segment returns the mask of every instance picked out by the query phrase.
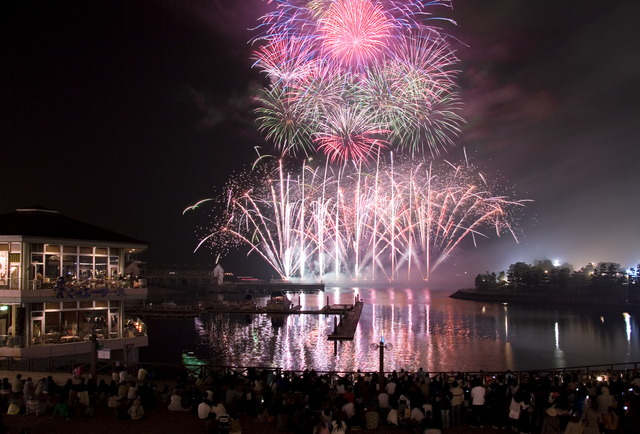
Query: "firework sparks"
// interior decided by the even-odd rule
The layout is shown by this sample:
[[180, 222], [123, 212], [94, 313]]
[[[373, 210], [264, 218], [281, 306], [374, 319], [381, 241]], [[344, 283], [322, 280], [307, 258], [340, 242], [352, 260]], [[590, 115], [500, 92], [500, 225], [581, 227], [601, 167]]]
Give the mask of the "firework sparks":
[[483, 176], [469, 164], [449, 164], [436, 168], [431, 164], [402, 160], [398, 162], [377, 161], [375, 167], [361, 167], [333, 169], [328, 165], [312, 168], [304, 162], [300, 171], [286, 171], [281, 161], [276, 167], [265, 168], [258, 177], [252, 177], [252, 189], [241, 189], [237, 180], [228, 192], [232, 197], [226, 213], [209, 236], [215, 238], [211, 246], [245, 245], [263, 257], [284, 279], [301, 278], [323, 280], [330, 273], [334, 279], [345, 278], [358, 281], [375, 279], [377, 275], [389, 280], [398, 280], [401, 273], [411, 279], [411, 270], [425, 280], [468, 238], [485, 237], [486, 229], [493, 228], [499, 236], [503, 231], [516, 236], [509, 218], [514, 210], [523, 206], [526, 201], [495, 195]]
[[458, 101], [454, 80], [456, 72], [450, 68], [458, 62], [446, 39], [437, 28], [426, 25], [431, 18], [426, 9], [435, 6], [450, 6], [449, 1], [420, 1], [408, 2], [361, 0], [318, 0], [306, 3], [279, 0], [275, 11], [264, 16], [260, 27], [265, 32], [255, 40], [265, 44], [256, 50], [256, 64], [269, 78], [269, 85], [260, 99], [262, 107], [258, 109], [261, 129], [282, 154], [310, 154], [315, 151], [328, 155], [332, 161], [372, 161], [376, 155], [375, 149], [370, 151], [372, 142], [363, 137], [355, 139], [350, 132], [337, 142], [335, 132], [344, 130], [346, 119], [367, 119], [369, 131], [376, 131], [377, 144], [401, 150], [438, 155], [442, 149], [452, 145], [462, 119], [457, 113]]

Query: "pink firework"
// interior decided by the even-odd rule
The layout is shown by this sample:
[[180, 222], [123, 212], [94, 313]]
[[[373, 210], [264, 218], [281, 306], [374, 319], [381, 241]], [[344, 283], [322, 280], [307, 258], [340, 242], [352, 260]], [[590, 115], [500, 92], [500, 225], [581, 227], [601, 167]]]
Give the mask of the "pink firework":
[[326, 154], [331, 162], [345, 162], [350, 160], [358, 162], [364, 162], [377, 155], [379, 148], [386, 148], [388, 144], [383, 138], [388, 134], [387, 130], [377, 127], [377, 124], [373, 123], [366, 113], [353, 108], [339, 108], [321, 121], [321, 131], [316, 134], [315, 142], [318, 150]]
[[366, 65], [378, 58], [385, 51], [393, 29], [392, 21], [379, 5], [375, 5], [368, 0], [338, 0], [331, 5], [320, 23], [323, 36], [323, 46], [332, 58], [347, 66], [361, 66]]
[[283, 81], [287, 83], [293, 80], [304, 80], [316, 67], [315, 63], [311, 58], [310, 47], [297, 38], [274, 38], [268, 45], [260, 47], [256, 52], [254, 57], [257, 65], [269, 75], [274, 80]]

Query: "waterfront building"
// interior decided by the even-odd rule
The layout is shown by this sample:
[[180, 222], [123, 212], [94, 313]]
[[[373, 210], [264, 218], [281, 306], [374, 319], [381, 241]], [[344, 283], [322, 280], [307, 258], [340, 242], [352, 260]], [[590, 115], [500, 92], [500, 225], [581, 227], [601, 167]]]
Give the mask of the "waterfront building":
[[91, 335], [95, 335], [103, 348], [110, 350], [111, 360], [137, 361], [137, 348], [149, 345], [145, 325], [139, 318], [127, 314], [126, 303], [132, 301], [136, 303], [147, 298], [147, 288], [124, 276], [125, 254], [138, 253], [149, 247], [145, 242], [62, 215], [58, 212], [40, 207], [30, 207], [0, 216], [0, 357], [40, 358], [47, 357], [88, 358], [91, 350]]

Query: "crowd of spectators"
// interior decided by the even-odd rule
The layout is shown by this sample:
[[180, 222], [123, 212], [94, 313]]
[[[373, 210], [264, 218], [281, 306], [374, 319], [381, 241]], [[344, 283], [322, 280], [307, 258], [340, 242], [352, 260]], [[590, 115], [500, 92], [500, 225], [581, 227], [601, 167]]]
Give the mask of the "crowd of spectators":
[[133, 379], [126, 370], [114, 372], [111, 381], [100, 380], [97, 385], [81, 376], [58, 385], [50, 376], [35, 381], [18, 375], [12, 381], [5, 377], [0, 384], [0, 408], [4, 413], [67, 418], [91, 418], [96, 407], [112, 409], [115, 419], [139, 420], [155, 410], [189, 412], [202, 421], [205, 433], [241, 433], [240, 415], [298, 434], [340, 434], [350, 430], [373, 430], [382, 424], [419, 434], [435, 434], [463, 424], [478, 427], [508, 428], [517, 433], [567, 434], [640, 433], [640, 374], [606, 375], [594, 380], [580, 371], [557, 375], [540, 376], [535, 373], [519, 378], [509, 372], [496, 376], [456, 374], [431, 375], [421, 369], [416, 372], [394, 371], [383, 379], [381, 389], [378, 374], [358, 372], [344, 375], [319, 374], [312, 370], [294, 373], [250, 369], [241, 373], [230, 369], [224, 376], [189, 377], [184, 369], [176, 382], [157, 387], [150, 374], [142, 368]]

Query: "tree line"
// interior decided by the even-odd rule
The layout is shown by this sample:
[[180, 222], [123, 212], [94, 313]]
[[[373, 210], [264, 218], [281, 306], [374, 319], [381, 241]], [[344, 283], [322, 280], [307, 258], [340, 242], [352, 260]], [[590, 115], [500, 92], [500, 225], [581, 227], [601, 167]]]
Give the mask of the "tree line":
[[[582, 288], [589, 288], [598, 289], [622, 287], [626, 284], [637, 285], [639, 280], [634, 268], [628, 270], [621, 268], [620, 264], [612, 262], [601, 262], [597, 264], [590, 263], [574, 272], [573, 265], [566, 263], [556, 267], [549, 259], [537, 260], [532, 264], [521, 262], [512, 263], [506, 272], [502, 271], [498, 273], [488, 271], [484, 274], [478, 274], [475, 280], [475, 288], [483, 290], [493, 290], [506, 288], [513, 289], [530, 289], [539, 290], [543, 289], [556, 290]], [[640, 270], [640, 263], [636, 269]]]

